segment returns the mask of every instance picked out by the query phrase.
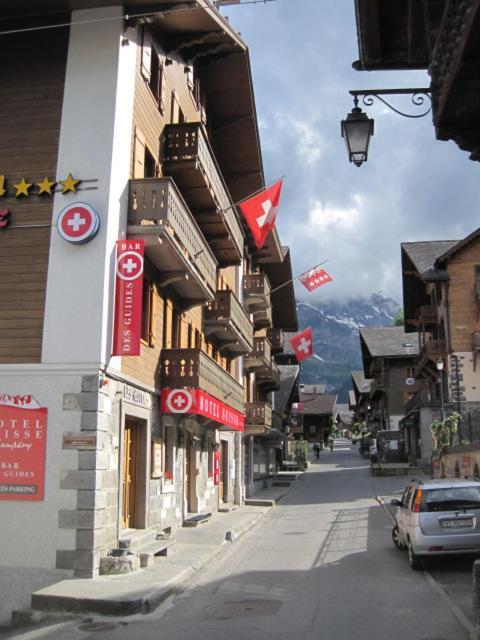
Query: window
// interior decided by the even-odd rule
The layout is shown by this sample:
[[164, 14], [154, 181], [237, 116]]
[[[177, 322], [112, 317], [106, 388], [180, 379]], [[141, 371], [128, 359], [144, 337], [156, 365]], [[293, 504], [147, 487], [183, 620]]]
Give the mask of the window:
[[144, 178], [158, 177], [159, 174], [158, 165], [153, 155], [146, 146], [145, 150], [144, 171]]
[[148, 32], [144, 27], [142, 37], [141, 62], [141, 73], [147, 84], [160, 112], [164, 114], [165, 92], [165, 76], [164, 67], [161, 61], [161, 58]]
[[176, 97], [175, 92], [172, 92], [171, 100], [171, 104], [170, 123], [174, 124], [187, 122], [185, 116], [180, 106]]
[[406, 379], [411, 378], [415, 378], [415, 368], [413, 367], [406, 367], [405, 374]]
[[476, 295], [477, 299], [480, 299], [480, 265], [475, 265], [475, 281]]
[[133, 178], [156, 177], [159, 175], [159, 166], [155, 157], [147, 147], [145, 138], [140, 130], [136, 127], [134, 136], [133, 165], [132, 174]]
[[154, 285], [150, 282], [148, 278], [144, 278], [143, 285], [142, 308], [141, 338], [148, 346], [153, 347], [155, 343], [155, 292]]

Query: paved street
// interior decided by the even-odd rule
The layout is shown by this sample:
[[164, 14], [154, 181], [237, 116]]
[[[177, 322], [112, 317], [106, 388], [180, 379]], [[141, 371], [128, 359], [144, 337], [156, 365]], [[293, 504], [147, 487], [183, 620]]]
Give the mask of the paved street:
[[[114, 623], [114, 629], [101, 632], [101, 638], [120, 640], [138, 638], [231, 640], [240, 639], [290, 640], [294, 638], [332, 640], [385, 640], [460, 640], [469, 638], [467, 631], [459, 622], [427, 576], [410, 570], [406, 555], [394, 549], [390, 539], [391, 521], [375, 498], [375, 493], [391, 494], [406, 482], [403, 477], [371, 480], [366, 462], [347, 441], [337, 441], [334, 451], [325, 450], [277, 507], [270, 512], [255, 529], [229, 548], [227, 552], [207, 570], [200, 573], [184, 593], [172, 598], [153, 614], [122, 619], [94, 619]], [[96, 637], [100, 630], [80, 631], [77, 622], [10, 637], [26, 638], [81, 638]]]

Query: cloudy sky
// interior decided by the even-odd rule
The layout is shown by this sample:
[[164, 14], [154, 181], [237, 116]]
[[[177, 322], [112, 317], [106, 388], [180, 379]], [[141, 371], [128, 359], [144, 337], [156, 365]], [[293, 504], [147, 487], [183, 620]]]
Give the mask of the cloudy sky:
[[[464, 237], [478, 226], [478, 179], [480, 167], [453, 143], [436, 140], [430, 115], [418, 120], [403, 118], [391, 112], [379, 102], [365, 110], [375, 119], [375, 134], [371, 142], [368, 162], [359, 168], [349, 163], [344, 143], [340, 136], [340, 122], [354, 106], [347, 90], [365, 88], [421, 87], [430, 85], [428, 75], [422, 72], [356, 72], [350, 65], [358, 57], [353, 0], [330, 2], [318, 0], [279, 0], [265, 4], [223, 7], [222, 12], [242, 34], [250, 50], [266, 177], [267, 182], [287, 174], [282, 201], [277, 220], [282, 242], [291, 245], [295, 275], [328, 258], [327, 268], [336, 280], [310, 296], [315, 303], [327, 298], [345, 298], [379, 292], [400, 300], [400, 242], [433, 239], [454, 239]], [[409, 104], [397, 99], [395, 105], [408, 110]], [[303, 288], [297, 290], [299, 297], [306, 297]]]

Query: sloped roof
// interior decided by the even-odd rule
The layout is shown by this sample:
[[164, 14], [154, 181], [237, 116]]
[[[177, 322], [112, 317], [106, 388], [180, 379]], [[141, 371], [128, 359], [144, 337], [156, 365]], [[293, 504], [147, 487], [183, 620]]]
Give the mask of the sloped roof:
[[405, 333], [404, 327], [364, 327], [359, 329], [361, 338], [369, 352], [371, 357], [416, 357], [419, 353], [418, 337], [411, 333]]
[[454, 255], [459, 251], [466, 246], [471, 242], [477, 239], [480, 235], [480, 228], [478, 228], [471, 233], [465, 238], [454, 245], [447, 250], [440, 256], [437, 259], [435, 265], [437, 267], [441, 264], [449, 260]]
[[313, 384], [315, 385], [307, 384], [301, 384], [300, 387], [300, 391], [305, 394], [324, 394], [326, 389], [326, 385], [322, 384]]
[[351, 376], [354, 383], [357, 389], [358, 393], [363, 394], [369, 393], [370, 391], [373, 380], [365, 377], [364, 370], [360, 371], [355, 371], [351, 372]]
[[353, 411], [349, 409], [349, 405], [347, 404], [338, 404], [337, 407], [338, 407], [339, 417], [340, 421], [344, 424], [347, 425], [351, 424], [353, 417]]
[[280, 387], [275, 393], [275, 410], [281, 414], [285, 409], [299, 375], [300, 369], [300, 365], [278, 365], [280, 373]]
[[436, 241], [414, 242], [401, 243], [401, 246], [407, 254], [420, 275], [428, 279], [434, 275], [436, 261], [439, 258], [460, 242], [459, 240], [450, 240], [442, 241], [438, 240]]
[[306, 415], [334, 415], [336, 406], [337, 395], [319, 394], [308, 394], [300, 393], [300, 400], [304, 405], [302, 413]]

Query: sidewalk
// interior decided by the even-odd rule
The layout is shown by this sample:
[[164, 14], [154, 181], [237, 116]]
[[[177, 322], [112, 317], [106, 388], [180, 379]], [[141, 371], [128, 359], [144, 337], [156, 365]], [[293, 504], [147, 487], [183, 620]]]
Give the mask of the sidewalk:
[[[244, 506], [225, 513], [215, 513], [209, 521], [194, 528], [181, 528], [176, 531], [172, 555], [155, 558], [153, 566], [128, 574], [116, 576], [102, 576], [92, 579], [68, 579], [40, 590], [32, 594], [32, 606], [34, 610], [81, 613], [88, 612], [121, 616], [151, 612], [172, 594], [184, 588], [200, 569], [222, 554], [224, 548], [252, 528], [273, 508], [267, 504], [263, 506]], [[255, 498], [276, 503], [289, 489], [285, 487], [271, 487], [257, 493]]]

